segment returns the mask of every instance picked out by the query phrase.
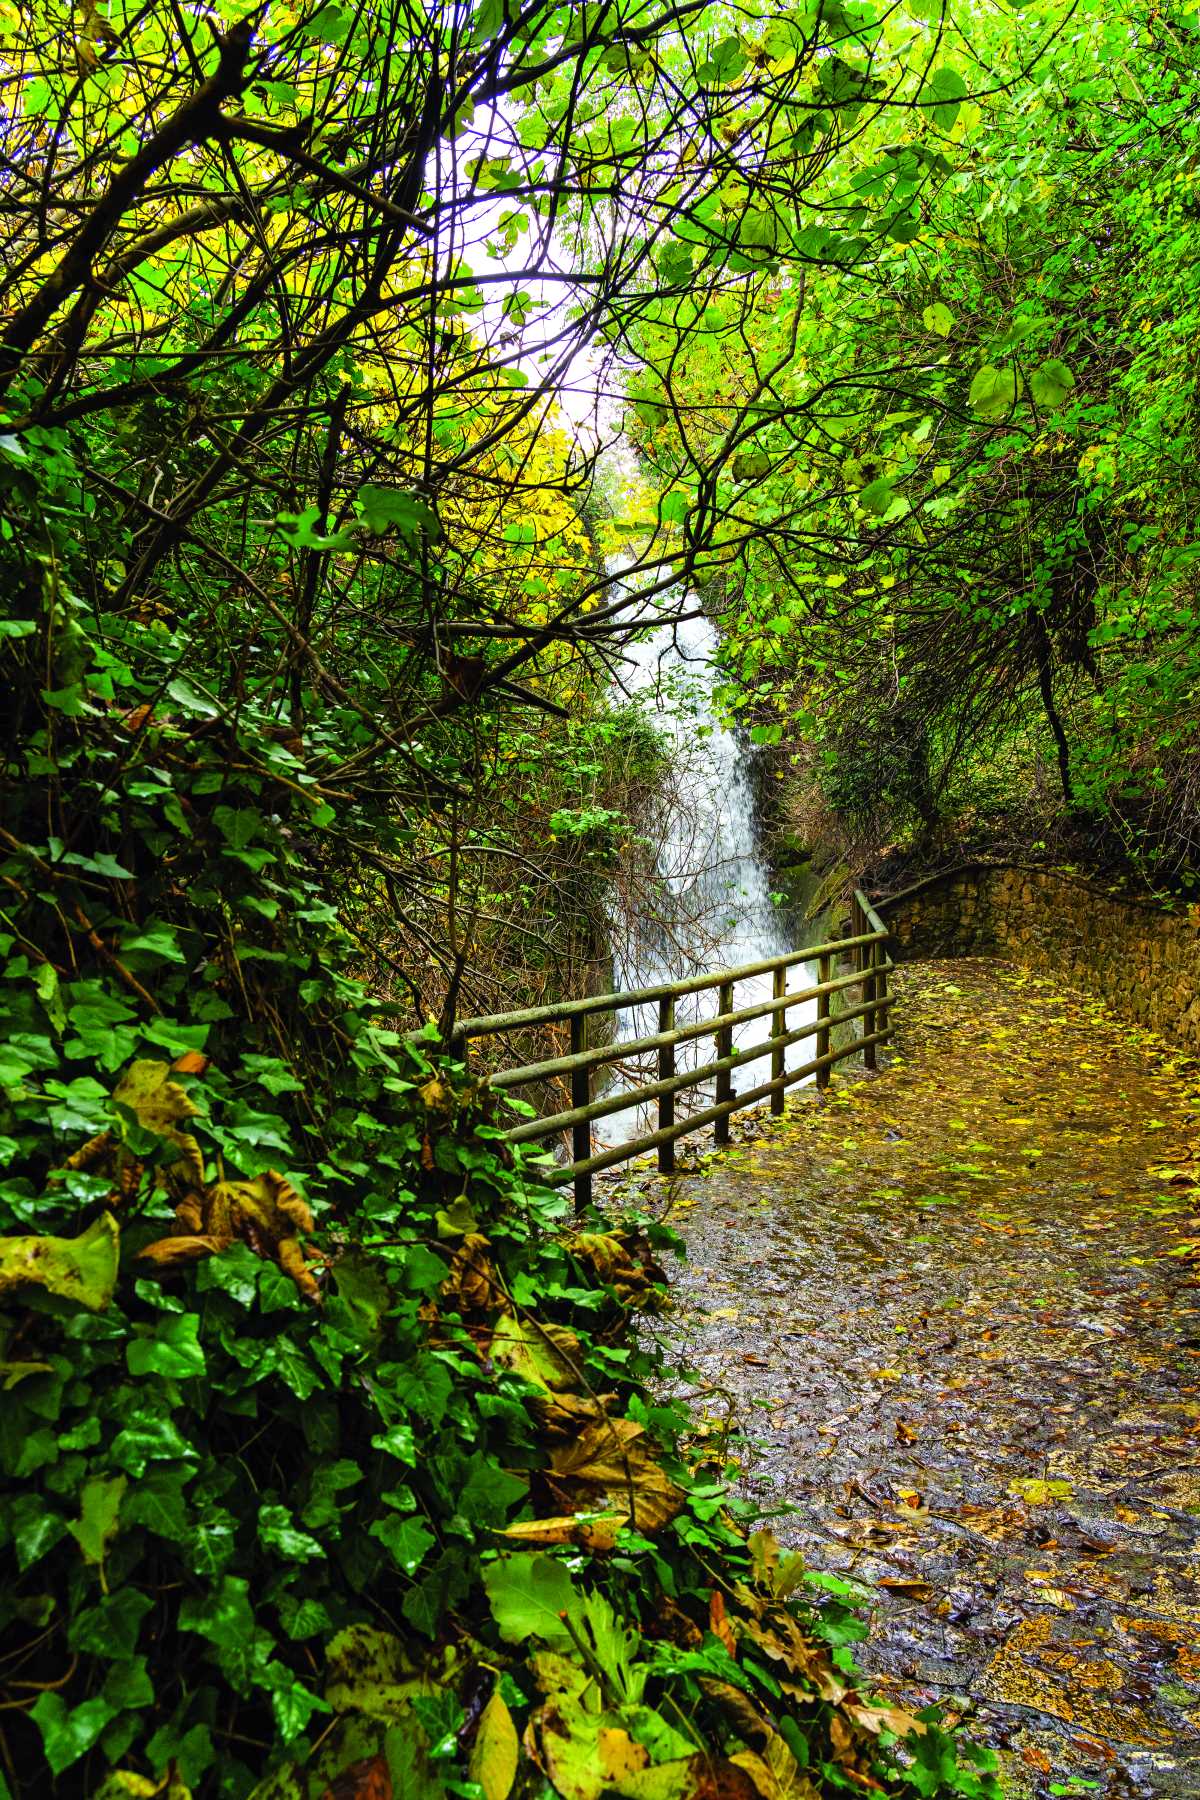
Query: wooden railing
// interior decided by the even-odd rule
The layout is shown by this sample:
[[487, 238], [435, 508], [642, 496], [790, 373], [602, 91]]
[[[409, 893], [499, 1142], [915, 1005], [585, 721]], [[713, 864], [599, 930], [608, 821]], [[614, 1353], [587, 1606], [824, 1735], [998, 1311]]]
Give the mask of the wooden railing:
[[[569, 1023], [570, 1053], [492, 1074], [491, 1087], [511, 1091], [538, 1083], [569, 1082], [571, 1107], [517, 1125], [506, 1134], [516, 1144], [570, 1132], [572, 1161], [547, 1173], [551, 1184], [574, 1180], [577, 1208], [590, 1202], [592, 1174], [657, 1148], [659, 1171], [673, 1171], [675, 1139], [712, 1123], [717, 1145], [728, 1143], [731, 1114], [769, 1098], [773, 1114], [782, 1112], [785, 1089], [810, 1076], [823, 1088], [836, 1063], [861, 1054], [868, 1069], [875, 1068], [877, 1047], [889, 1037], [891, 959], [886, 954], [887, 928], [860, 890], [851, 900], [851, 930], [847, 936], [766, 960], [659, 985], [460, 1021], [453, 1032], [452, 1044], [466, 1060], [474, 1039], [540, 1025]], [[657, 1002], [658, 1030], [636, 1039], [587, 1045], [591, 1018]], [[657, 1100], [657, 1129], [593, 1154], [593, 1121]], [[595, 1070], [650, 1052], [656, 1053], [656, 1079], [633, 1089], [618, 1089], [591, 1097]], [[676, 1027], [675, 1010], [679, 998], [717, 988], [717, 1015]], [[674, 1062], [678, 1045], [706, 1036], [715, 1037], [715, 1058], [679, 1073]], [[769, 973], [773, 976], [773, 998], [738, 1008], [734, 1004], [737, 983]], [[676, 1094], [714, 1080], [715, 1103], [677, 1120]], [[739, 1093], [732, 1088], [733, 1071], [767, 1056], [771, 1057], [771, 1078]], [[732, 1036], [736, 1026], [769, 1015], [771, 1035], [735, 1052]], [[818, 982], [790, 993], [785, 986], [789, 968], [816, 962]], [[786, 1068], [787, 1048], [809, 1037], [815, 1038], [815, 1056], [796, 1068]], [[788, 1031], [787, 1012], [815, 1000], [816, 1018]], [[859, 988], [859, 1003], [837, 1014], [830, 1007], [835, 995]], [[862, 1031], [834, 1046], [833, 1031], [860, 1020]], [[833, 975], [834, 961], [850, 958], [850, 971]]]

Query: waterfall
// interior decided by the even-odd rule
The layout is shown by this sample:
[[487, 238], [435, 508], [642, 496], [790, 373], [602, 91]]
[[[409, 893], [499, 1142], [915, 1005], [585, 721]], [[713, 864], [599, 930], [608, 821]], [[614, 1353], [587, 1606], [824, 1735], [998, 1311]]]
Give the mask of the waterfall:
[[[772, 901], [769, 873], [758, 844], [753, 791], [746, 750], [715, 714], [712, 691], [718, 644], [715, 630], [691, 595], [668, 611], [698, 614], [677, 624], [667, 620], [629, 648], [621, 682], [622, 697], [644, 706], [669, 748], [671, 771], [653, 827], [657, 904], [613, 923], [616, 987], [634, 989], [774, 957], [796, 947]], [[596, 1123], [597, 1145], [614, 1145], [653, 1127], [653, 1104], [631, 1108]], [[620, 1011], [615, 1027], [618, 1041], [652, 1034], [657, 1028], [657, 1006], [653, 1003]], [[678, 999], [677, 1026], [717, 1015], [716, 989]], [[707, 1034], [677, 1046], [677, 1069], [698, 1068], [715, 1057], [713, 1038]], [[734, 1007], [749, 1006], [772, 995], [769, 973], [736, 984]], [[736, 1027], [735, 1048], [747, 1048], [770, 1035], [769, 1016]], [[712, 1103], [713, 1082], [677, 1095], [677, 1117]], [[754, 1086], [770, 1077], [768, 1057], [733, 1072], [734, 1089]], [[650, 1058], [617, 1073], [626, 1087], [653, 1078]], [[812, 984], [809, 965], [799, 964], [788, 972], [792, 992]], [[812, 1056], [812, 1040], [803, 1040], [788, 1051], [788, 1065], [793, 1067]], [[789, 1029], [815, 1016], [815, 1002], [788, 1012]]]

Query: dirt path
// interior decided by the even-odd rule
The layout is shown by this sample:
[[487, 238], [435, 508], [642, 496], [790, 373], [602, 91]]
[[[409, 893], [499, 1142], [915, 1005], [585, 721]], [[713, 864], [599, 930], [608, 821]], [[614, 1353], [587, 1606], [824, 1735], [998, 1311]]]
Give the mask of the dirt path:
[[1001, 1750], [1013, 1795], [1200, 1795], [1200, 1293], [1185, 1242], [1200, 1233], [1193, 1187], [1199, 1072], [1085, 1000], [1003, 964], [972, 960], [901, 971], [897, 1053], [880, 1077], [837, 1082], [821, 1104], [811, 1092], [749, 1141], [670, 1184], [669, 1216], [686, 1237], [690, 1258], [679, 1278], [686, 1352], [714, 1433], [739, 1418], [746, 1492], [767, 1512], [785, 1502], [799, 1509], [775, 1528], [819, 1569], [866, 1583], [873, 1630], [865, 1661], [910, 1702], [966, 1696], [977, 1732]]

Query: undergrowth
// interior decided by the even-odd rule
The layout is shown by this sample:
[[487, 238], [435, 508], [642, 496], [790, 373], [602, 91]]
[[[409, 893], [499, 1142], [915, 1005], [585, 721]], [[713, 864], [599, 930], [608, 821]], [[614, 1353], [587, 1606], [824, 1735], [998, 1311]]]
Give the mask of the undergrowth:
[[[663, 1293], [651, 1227], [565, 1217], [563, 1198], [506, 1145], [498, 1101], [441, 1051], [433, 1028], [409, 1037], [361, 979], [360, 952], [341, 926], [327, 834], [385, 842], [401, 814], [401, 774], [380, 801], [379, 768], [398, 769], [360, 711], [313, 692], [300, 727], [282, 729], [270, 689], [222, 701], [180, 632], [81, 606], [64, 582], [65, 534], [42, 514], [44, 554], [10, 535], [2, 639], [9, 728], [0, 796], [0, 1118], [4, 1171], [0, 1186], [0, 1524], [6, 1576], [0, 1608], [0, 1796], [50, 1795], [505, 1800], [512, 1795], [641, 1800], [802, 1800], [819, 1792], [992, 1795], [984, 1754], [864, 1696], [852, 1670], [857, 1619], [839, 1602], [817, 1604], [802, 1564], [737, 1525], [721, 1471], [688, 1458], [685, 1412], [661, 1401], [656, 1360], [627, 1329], [632, 1310]], [[374, 779], [331, 783], [368, 746]]]

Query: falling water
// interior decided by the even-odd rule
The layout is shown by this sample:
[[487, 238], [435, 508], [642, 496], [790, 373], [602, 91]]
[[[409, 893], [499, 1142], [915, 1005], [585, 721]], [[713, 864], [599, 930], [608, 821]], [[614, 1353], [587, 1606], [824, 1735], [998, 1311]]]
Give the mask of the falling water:
[[[675, 624], [666, 622], [629, 650], [621, 684], [627, 696], [643, 704], [670, 748], [672, 771], [655, 829], [655, 872], [660, 890], [657, 906], [623, 922], [614, 934], [616, 986], [627, 991], [771, 958], [796, 948], [771, 897], [769, 874], [757, 841], [753, 793], [745, 749], [714, 713], [712, 689], [717, 647], [715, 630], [704, 616], [696, 616]], [[632, 1107], [597, 1123], [597, 1143], [618, 1144], [652, 1126], [646, 1108]], [[617, 1040], [646, 1036], [657, 1030], [657, 1006], [653, 1002], [618, 1013]], [[678, 999], [675, 1023], [682, 1025], [717, 1015], [716, 989]], [[677, 1069], [697, 1068], [714, 1058], [713, 1038], [707, 1034], [677, 1046]], [[746, 978], [735, 987], [734, 1007], [747, 1007], [771, 996], [770, 974]], [[769, 1036], [770, 1018], [765, 1016], [735, 1027], [734, 1047], [745, 1049]], [[678, 1117], [712, 1103], [712, 1082], [677, 1095]], [[770, 1077], [766, 1056], [734, 1072], [734, 1088], [754, 1086]], [[648, 1060], [622, 1068], [624, 1086], [654, 1078]], [[794, 991], [812, 982], [806, 964], [789, 970], [789, 987]], [[814, 1004], [789, 1010], [789, 1029], [816, 1015]], [[790, 1067], [811, 1055], [811, 1045], [804, 1040], [787, 1053]], [[681, 609], [698, 612], [698, 602]]]

